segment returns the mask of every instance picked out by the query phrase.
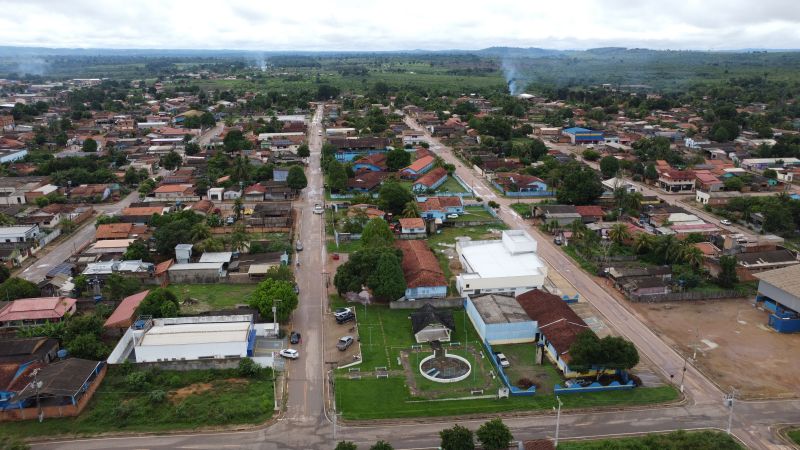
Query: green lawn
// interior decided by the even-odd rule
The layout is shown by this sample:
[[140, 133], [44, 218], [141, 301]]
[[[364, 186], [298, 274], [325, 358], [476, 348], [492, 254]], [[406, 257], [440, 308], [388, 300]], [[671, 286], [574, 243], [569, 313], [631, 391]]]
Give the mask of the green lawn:
[[527, 219], [532, 217], [532, 213], [531, 210], [534, 204], [532, 203], [512, 203], [511, 208], [521, 216]]
[[361, 249], [361, 244], [360, 240], [341, 242], [338, 247], [334, 239], [331, 239], [326, 242], [328, 254], [337, 253], [351, 253]]
[[[453, 416], [533, 410], [549, 410], [557, 404], [553, 394], [536, 394], [532, 396], [519, 396], [506, 399], [442, 400], [420, 400], [411, 398], [403, 378], [395, 377], [384, 379], [365, 377], [360, 380], [351, 380], [340, 376], [336, 382], [336, 392], [337, 406], [345, 419], [360, 420], [420, 417]], [[639, 388], [629, 391], [615, 391], [609, 392], [565, 395], [560, 397], [566, 409], [583, 408], [594, 408], [606, 406], [637, 405], [669, 402], [678, 398], [678, 392], [671, 386], [649, 388]]]
[[258, 284], [204, 284], [200, 285], [182, 284], [173, 284], [168, 287], [178, 298], [182, 302], [187, 296], [200, 301], [200, 303], [192, 305], [185, 305], [181, 308], [188, 312], [229, 308], [239, 304], [244, 304], [248, 303], [252, 294], [256, 288]]
[[468, 206], [464, 208], [464, 214], [460, 215], [458, 219], [450, 219], [456, 222], [484, 221], [499, 220], [493, 216], [487, 210], [482, 207], [478, 206]]
[[[366, 375], [360, 380], [349, 379], [347, 370], [339, 371], [336, 382], [337, 406], [347, 419], [372, 419], [441, 416], [475, 413], [489, 413], [551, 408], [556, 402], [552, 394], [537, 394], [531, 397], [516, 397], [501, 400], [485, 399], [444, 401], [413, 398], [410, 393], [404, 376], [393, 376], [387, 379], [378, 379], [371, 375]], [[409, 349], [415, 344], [409, 318], [412, 310], [390, 310], [387, 305], [372, 305], [365, 307], [357, 304], [354, 308], [357, 315], [363, 362], [360, 366], [362, 372], [372, 371], [377, 367], [386, 367], [390, 370], [402, 370], [402, 365], [397, 362], [401, 351]], [[647, 404], [672, 401], [678, 397], [677, 391], [671, 387], [639, 388], [629, 391], [569, 395], [562, 397], [566, 407], [597, 407], [602, 406]], [[463, 310], [453, 310], [456, 328], [452, 340], [478, 346], [479, 338]], [[463, 386], [453, 386], [450, 391], [466, 392], [476, 382], [470, 379], [463, 382]], [[337, 296], [331, 296], [331, 307], [344, 306], [344, 302]], [[525, 352], [520, 346], [502, 347], [517, 358], [516, 351]], [[436, 396], [442, 398], [466, 396], [461, 393]], [[489, 360], [483, 359], [485, 370], [489, 370]], [[528, 363], [532, 362], [532, 356], [526, 356]]]
[[588, 260], [578, 253], [575, 247], [570, 245], [562, 246], [563, 251], [570, 256], [573, 260], [579, 264], [582, 269], [588, 272], [593, 275], [597, 274], [598, 270], [599, 270], [597, 264]]
[[500, 345], [492, 347], [493, 351], [504, 354], [510, 362], [510, 366], [504, 370], [509, 380], [509, 382], [516, 385], [519, 380], [523, 378], [527, 378], [536, 383], [538, 394], [552, 393], [555, 384], [562, 383], [563, 378], [556, 368], [545, 357], [545, 361], [542, 365], [537, 364], [535, 359], [536, 353], [535, 345], [529, 344], [516, 344], [514, 345]]
[[504, 230], [508, 228], [503, 222], [495, 224], [461, 228], [451, 227], [443, 228], [438, 232], [429, 237], [428, 241], [431, 248], [437, 248], [439, 243], [448, 244], [454, 244], [457, 237], [469, 237], [475, 240], [482, 239], [501, 239], [500, 233], [490, 233], [490, 230]]
[[791, 440], [796, 444], [800, 445], [800, 427], [799, 429], [795, 429], [788, 431], [787, 435], [788, 435]]
[[235, 369], [226, 370], [168, 371], [132, 371], [144, 375], [143, 381], [132, 380], [133, 375], [128, 375], [122, 365], [109, 368], [107, 375], [82, 414], [76, 418], [46, 419], [41, 423], [36, 420], [10, 423], [0, 423], [0, 435], [24, 437], [66, 435], [88, 435], [113, 431], [129, 431], [157, 432], [236, 424], [255, 424], [264, 422], [272, 416], [274, 403], [272, 375], [270, 369], [263, 369], [260, 374], [250, 378], [240, 378]]
[[446, 181], [440, 186], [436, 190], [436, 192], [450, 192], [459, 193], [468, 192], [468, 190], [463, 187], [456, 179], [452, 177], [448, 177]]
[[725, 433], [717, 431], [693, 431], [687, 432], [682, 430], [663, 434], [652, 434], [644, 436], [613, 439], [578, 441], [559, 441], [559, 449], [568, 450], [606, 450], [610, 449], [629, 450], [649, 449], [670, 450], [697, 449], [732, 450], [737, 450], [745, 448], [737, 441]]

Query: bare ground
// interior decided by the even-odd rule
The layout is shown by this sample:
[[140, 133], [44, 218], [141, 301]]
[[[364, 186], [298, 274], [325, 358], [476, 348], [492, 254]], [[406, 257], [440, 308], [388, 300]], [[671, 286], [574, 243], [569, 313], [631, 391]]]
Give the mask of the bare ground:
[[[800, 361], [796, 356], [800, 351], [800, 334], [780, 334], [767, 327], [768, 312], [754, 308], [752, 298], [677, 303], [631, 304], [634, 309], [647, 320], [653, 330], [681, 353], [691, 360], [696, 348], [696, 366], [714, 380], [725, 391], [732, 386], [737, 388], [744, 398], [800, 397], [799, 383]], [[679, 373], [680, 368], [675, 368], [675, 373]]]

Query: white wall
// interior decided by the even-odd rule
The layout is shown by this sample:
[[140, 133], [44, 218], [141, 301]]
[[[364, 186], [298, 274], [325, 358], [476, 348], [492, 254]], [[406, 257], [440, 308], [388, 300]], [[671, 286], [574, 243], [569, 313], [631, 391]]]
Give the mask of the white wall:
[[478, 289], [483, 293], [508, 292], [521, 293], [536, 288], [540, 288], [544, 285], [545, 275], [518, 276], [512, 277], [474, 278], [468, 278], [466, 279], [459, 275], [456, 280], [457, 288], [460, 295], [469, 295], [475, 293]]
[[152, 362], [160, 360], [184, 359], [189, 360], [199, 359], [205, 357], [223, 358], [227, 356], [247, 357], [247, 341], [236, 342], [214, 343], [200, 345], [196, 344], [177, 345], [137, 346], [135, 349], [137, 362]]

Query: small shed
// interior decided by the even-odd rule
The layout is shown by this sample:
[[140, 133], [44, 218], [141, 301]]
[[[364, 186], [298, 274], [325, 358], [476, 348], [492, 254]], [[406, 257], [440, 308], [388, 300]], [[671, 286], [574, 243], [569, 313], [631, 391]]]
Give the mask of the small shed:
[[451, 333], [456, 330], [452, 312], [448, 310], [438, 309], [429, 304], [425, 304], [423, 307], [411, 314], [412, 329], [417, 343], [422, 343], [434, 341], [449, 342], [451, 339]]

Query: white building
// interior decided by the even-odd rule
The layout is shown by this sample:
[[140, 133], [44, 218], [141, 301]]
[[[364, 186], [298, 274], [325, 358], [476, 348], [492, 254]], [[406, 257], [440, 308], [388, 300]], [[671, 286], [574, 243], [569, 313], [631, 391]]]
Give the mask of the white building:
[[154, 319], [144, 322], [138, 322], [128, 329], [108, 359], [109, 364], [117, 364], [129, 359], [137, 363], [147, 362], [239, 358], [253, 356], [255, 340], [257, 332], [252, 315], [232, 315], [228, 316], [187, 317]]
[[32, 225], [24, 225], [0, 227], [0, 242], [4, 243], [25, 242], [29, 240], [34, 239], [39, 236], [40, 232], [39, 227], [36, 223]]
[[543, 286], [547, 273], [547, 267], [536, 253], [538, 243], [524, 230], [509, 230], [502, 232], [502, 240], [470, 241], [458, 241], [456, 248], [463, 270], [456, 278], [457, 289], [462, 296], [501, 292], [518, 294]]

